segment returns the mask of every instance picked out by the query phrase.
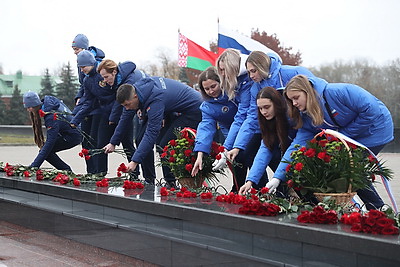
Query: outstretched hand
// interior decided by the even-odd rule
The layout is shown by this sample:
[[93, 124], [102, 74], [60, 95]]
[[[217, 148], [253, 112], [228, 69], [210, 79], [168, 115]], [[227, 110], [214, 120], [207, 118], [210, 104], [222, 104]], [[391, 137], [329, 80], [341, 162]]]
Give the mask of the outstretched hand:
[[110, 143], [108, 144], [104, 147], [103, 146], [104, 152], [105, 153], [111, 153], [115, 151], [115, 145], [114, 145]]

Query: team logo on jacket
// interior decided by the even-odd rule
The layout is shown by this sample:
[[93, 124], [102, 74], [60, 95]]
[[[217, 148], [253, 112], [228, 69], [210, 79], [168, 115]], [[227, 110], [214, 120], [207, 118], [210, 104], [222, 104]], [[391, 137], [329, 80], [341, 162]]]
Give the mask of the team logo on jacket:
[[104, 80], [100, 80], [102, 81], [98, 81], [100, 82], [98, 83], [100, 87], [105, 87], [106, 86], [106, 82]]
[[229, 107], [227, 106], [223, 106], [221, 109], [221, 110], [223, 113], [227, 113], [229, 111]]

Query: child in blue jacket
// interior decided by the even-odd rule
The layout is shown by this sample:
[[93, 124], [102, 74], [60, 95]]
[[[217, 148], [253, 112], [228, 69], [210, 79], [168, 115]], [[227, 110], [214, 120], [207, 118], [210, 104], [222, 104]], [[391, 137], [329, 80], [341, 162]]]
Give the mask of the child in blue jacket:
[[[41, 101], [37, 93], [31, 91], [24, 94], [23, 99], [23, 104], [29, 113], [34, 133], [34, 139], [40, 150], [34, 161], [29, 166], [39, 168], [45, 160], [57, 169], [72, 171], [70, 166], [61, 159], [56, 153], [65, 150], [72, 148], [81, 143], [82, 137], [78, 130], [71, 128], [69, 122], [71, 118], [71, 112], [63, 102], [54, 96], [45, 96], [43, 100]], [[44, 122], [47, 130], [46, 133], [46, 139], [44, 142], [44, 138], [42, 128], [41, 116], [44, 116]]]

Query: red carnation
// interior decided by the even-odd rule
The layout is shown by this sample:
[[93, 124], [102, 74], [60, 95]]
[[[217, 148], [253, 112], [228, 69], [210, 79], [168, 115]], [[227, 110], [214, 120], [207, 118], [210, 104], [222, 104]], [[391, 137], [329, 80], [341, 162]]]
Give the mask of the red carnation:
[[169, 143], [171, 146], [176, 146], [176, 141], [174, 140], [170, 140]]
[[193, 165], [191, 164], [186, 164], [185, 167], [186, 170], [190, 172], [193, 168]]
[[295, 168], [294, 166], [295, 170], [300, 171], [303, 169], [303, 163], [299, 162], [300, 163], [296, 163]]

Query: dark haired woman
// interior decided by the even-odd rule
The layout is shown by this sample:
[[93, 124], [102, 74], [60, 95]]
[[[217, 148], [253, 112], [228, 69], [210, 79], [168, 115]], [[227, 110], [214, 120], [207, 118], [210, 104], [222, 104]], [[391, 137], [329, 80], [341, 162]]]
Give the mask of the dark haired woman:
[[[72, 113], [63, 102], [54, 96], [45, 96], [42, 102], [36, 92], [27, 92], [23, 97], [23, 104], [29, 113], [34, 133], [34, 138], [35, 142], [40, 149], [38, 154], [30, 166], [39, 168], [45, 160], [57, 169], [71, 171], [71, 167], [60, 158], [56, 153], [65, 150], [72, 148], [81, 143], [82, 139], [81, 135], [77, 129], [73, 129], [70, 125], [69, 122], [72, 117], [68, 114]], [[44, 122], [47, 130], [46, 141], [44, 140], [41, 117], [44, 117]]]
[[246, 183], [240, 188], [239, 193], [244, 194], [251, 189], [253, 184], [257, 184], [271, 161], [279, 161], [283, 154], [289, 146], [296, 133], [290, 125], [287, 115], [285, 101], [280, 91], [272, 87], [265, 87], [259, 91], [256, 98], [258, 110], [258, 119], [262, 138], [262, 142], [246, 180]]

